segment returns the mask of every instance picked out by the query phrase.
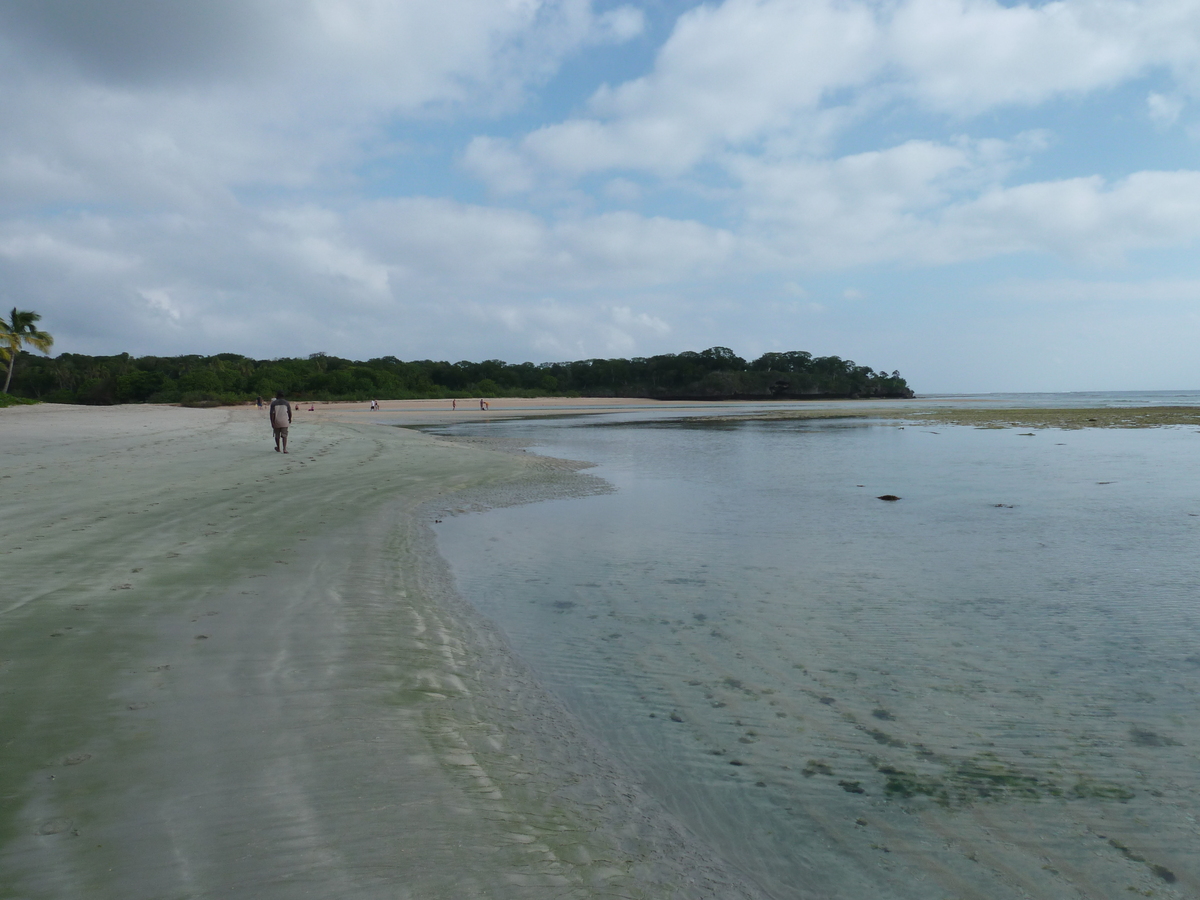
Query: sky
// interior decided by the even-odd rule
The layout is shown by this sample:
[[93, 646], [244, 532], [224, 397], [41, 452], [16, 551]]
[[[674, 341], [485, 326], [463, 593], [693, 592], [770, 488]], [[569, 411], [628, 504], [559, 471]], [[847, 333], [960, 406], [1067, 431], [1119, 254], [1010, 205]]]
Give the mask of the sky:
[[0, 307], [37, 310], [61, 353], [157, 355], [232, 352], [263, 359], [309, 355], [548, 362], [728, 347], [749, 360], [767, 351], [805, 350], [903, 374], [918, 392], [1200, 390], [1200, 0], [1071, 0], [1032, 4], [969, 0], [641, 0], [5, 0], [0, 22]]

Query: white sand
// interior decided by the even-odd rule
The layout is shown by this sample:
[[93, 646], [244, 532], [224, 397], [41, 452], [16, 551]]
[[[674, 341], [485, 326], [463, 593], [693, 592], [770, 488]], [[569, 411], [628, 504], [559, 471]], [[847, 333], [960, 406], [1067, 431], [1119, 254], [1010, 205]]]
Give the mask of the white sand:
[[19, 897], [450, 898], [755, 897], [583, 741], [572, 722], [529, 677], [498, 636], [453, 594], [426, 524], [429, 509], [467, 488], [500, 483], [535, 497], [556, 474], [542, 461], [444, 442], [406, 429], [378, 427], [368, 413], [298, 412], [288, 456], [273, 452], [265, 414], [256, 410], [41, 406], [0, 409], [0, 873], [0, 895]]

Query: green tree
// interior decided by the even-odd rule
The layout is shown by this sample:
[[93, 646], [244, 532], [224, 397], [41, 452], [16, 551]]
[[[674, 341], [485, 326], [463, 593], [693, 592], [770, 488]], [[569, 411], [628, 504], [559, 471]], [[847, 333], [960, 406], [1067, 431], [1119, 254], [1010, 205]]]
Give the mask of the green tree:
[[19, 310], [14, 307], [8, 320], [0, 318], [0, 357], [6, 360], [8, 364], [3, 392], [8, 393], [17, 356], [23, 344], [31, 346], [43, 353], [47, 353], [53, 344], [53, 337], [48, 333], [37, 329], [36, 324], [41, 319], [41, 315], [33, 311]]

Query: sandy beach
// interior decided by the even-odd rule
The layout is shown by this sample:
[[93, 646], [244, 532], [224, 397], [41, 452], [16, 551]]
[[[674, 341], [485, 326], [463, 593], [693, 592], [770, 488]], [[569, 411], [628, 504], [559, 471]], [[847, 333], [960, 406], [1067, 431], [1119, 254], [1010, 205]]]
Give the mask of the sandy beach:
[[516, 501], [590, 488], [573, 466], [518, 453], [499, 453], [379, 424], [384, 417], [434, 421], [448, 413], [418, 402], [409, 412], [390, 402], [377, 417], [347, 406], [297, 413], [288, 456], [273, 452], [264, 413], [252, 408], [193, 410], [170, 407], [18, 407], [0, 410], [3, 516], [0, 521], [0, 849], [0, 897], [294, 897], [396, 898], [751, 897], [757, 894], [695, 846], [688, 834], [584, 741], [572, 719], [535, 683], [495, 631], [454, 594], [428, 528], [433, 515], [484, 486], [501, 487]]

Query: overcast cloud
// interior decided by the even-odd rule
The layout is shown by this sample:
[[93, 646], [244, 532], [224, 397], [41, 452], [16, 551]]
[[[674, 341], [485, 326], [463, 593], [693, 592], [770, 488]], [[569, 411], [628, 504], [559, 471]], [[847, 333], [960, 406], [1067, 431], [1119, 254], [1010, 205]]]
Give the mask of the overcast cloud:
[[154, 354], [236, 352], [267, 358], [324, 351], [350, 357], [560, 359], [659, 353], [724, 345], [749, 358], [769, 350], [804, 349], [903, 372], [919, 391], [1163, 389], [1200, 388], [1200, 118], [1200, 0], [1071, 0], [1027, 5], [976, 0], [728, 0], [724, 2], [537, 0], [9, 0], [0, 11], [0, 306], [39, 310], [62, 352]]

